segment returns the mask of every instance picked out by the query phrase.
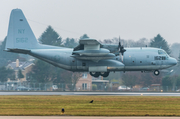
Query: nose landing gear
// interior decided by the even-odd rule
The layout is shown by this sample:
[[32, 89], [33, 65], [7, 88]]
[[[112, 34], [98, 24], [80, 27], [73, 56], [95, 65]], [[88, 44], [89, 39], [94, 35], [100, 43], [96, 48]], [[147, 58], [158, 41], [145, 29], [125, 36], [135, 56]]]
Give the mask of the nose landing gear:
[[154, 73], [154, 75], [158, 76], [160, 74], [159, 70], [155, 70]]

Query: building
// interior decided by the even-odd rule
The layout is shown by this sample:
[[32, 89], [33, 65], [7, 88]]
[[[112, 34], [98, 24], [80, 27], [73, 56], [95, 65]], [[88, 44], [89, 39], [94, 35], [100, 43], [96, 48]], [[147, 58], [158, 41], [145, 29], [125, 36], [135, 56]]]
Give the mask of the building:
[[92, 90], [96, 90], [105, 91], [107, 90], [107, 84], [109, 84], [109, 80], [103, 80], [103, 78], [104, 77], [100, 76], [96, 78], [94, 77], [92, 77], [92, 84], [96, 85], [96, 88]]
[[88, 73], [83, 73], [81, 78], [77, 81], [76, 86], [76, 90], [79, 91], [91, 91], [92, 87], [92, 76]]
[[[12, 62], [7, 65], [7, 68], [9, 68], [15, 71], [15, 80], [22, 82], [27, 80], [25, 79], [27, 78], [26, 75], [28, 73], [31, 71], [34, 64], [32, 61], [30, 61], [20, 62], [18, 58], [16, 61], [17, 62]], [[20, 69], [21, 71], [24, 76], [24, 78], [19, 79], [18, 76], [18, 72]]]
[[[101, 90], [103, 91], [107, 89], [107, 84], [110, 82], [107, 80], [103, 80], [103, 76], [102, 78], [101, 76], [97, 78], [93, 77], [88, 73], [83, 73], [81, 78], [77, 81], [76, 86], [76, 90], [79, 91], [88, 91], [97, 90]], [[95, 86], [95, 89], [92, 89], [93, 86]]]

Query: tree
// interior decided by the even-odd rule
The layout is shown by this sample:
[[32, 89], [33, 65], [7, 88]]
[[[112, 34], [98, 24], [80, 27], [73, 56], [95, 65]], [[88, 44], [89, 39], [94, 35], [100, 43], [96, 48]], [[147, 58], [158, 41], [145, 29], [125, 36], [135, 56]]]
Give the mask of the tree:
[[129, 86], [140, 85], [144, 87], [147, 87], [151, 85], [152, 84], [161, 84], [162, 78], [162, 77], [160, 74], [158, 77], [156, 76], [152, 73], [145, 73], [137, 72], [131, 71], [133, 72], [126, 72], [126, 73], [122, 75], [123, 84]]
[[172, 82], [170, 78], [170, 76], [167, 76], [163, 78], [162, 81], [163, 90], [167, 90], [166, 86], [167, 87], [171, 87], [172, 86]]
[[156, 76], [152, 73], [148, 73], [134, 72], [134, 74], [137, 78], [137, 84], [143, 86], [143, 87], [147, 87], [151, 85], [152, 84], [161, 84], [162, 80], [162, 75], [157, 76], [159, 77]]
[[76, 72], [72, 74], [72, 82], [73, 86], [72, 89], [75, 89], [76, 84], [80, 77], [82, 77], [82, 73], [78, 72]]
[[173, 43], [170, 48], [171, 50], [171, 56], [177, 59], [180, 58], [180, 43]]
[[79, 38], [82, 39], [89, 38], [87, 34], [84, 34], [84, 35]]
[[92, 84], [92, 89], [94, 92], [97, 88], [97, 85], [96, 84]]
[[61, 74], [61, 82], [67, 84], [67, 85], [70, 90], [74, 90], [76, 84], [78, 80], [82, 75], [82, 74], [78, 72], [74, 73], [69, 71], [64, 70]]
[[[61, 73], [59, 72], [57, 73], [57, 69], [58, 68], [56, 68], [52, 65], [41, 60], [37, 60], [35, 63], [35, 64], [32, 69], [32, 72], [28, 74], [29, 79], [27, 80], [31, 80], [43, 83], [45, 82], [54, 81], [56, 80], [56, 82], [58, 77], [59, 79], [59, 75], [58, 73]], [[62, 39], [56, 31], [50, 26], [47, 27], [47, 28], [42, 34], [39, 40], [42, 44], [58, 46], [61, 46], [62, 44]]]
[[20, 78], [24, 78], [24, 75], [23, 75], [21, 70], [19, 68], [18, 75], [19, 80]]
[[124, 85], [126, 86], [133, 87], [136, 83], [137, 76], [136, 78], [132, 73], [127, 73], [129, 74], [123, 74], [122, 79]]
[[150, 43], [150, 47], [162, 48], [163, 49], [168, 53], [166, 54], [170, 54], [171, 52], [168, 44], [166, 40], [162, 37], [161, 36], [159, 33], [157, 36], [152, 39]]
[[0, 81], [2, 82], [6, 82], [9, 77], [11, 79], [14, 78], [14, 71], [11, 69], [6, 69], [6, 67], [1, 67], [0, 70]]
[[7, 65], [9, 61], [13, 61], [17, 59], [18, 58], [18, 54], [17, 53], [13, 53], [7, 52], [4, 51], [7, 37], [5, 37], [5, 38], [1, 45], [0, 46], [0, 67], [5, 66]]
[[180, 76], [178, 76], [176, 82], [176, 86], [180, 87]]
[[50, 26], [47, 27], [47, 28], [42, 34], [39, 40], [42, 44], [51, 45], [57, 46], [61, 46], [62, 42], [62, 39], [56, 31]]
[[71, 38], [66, 38], [64, 45], [65, 47], [72, 48], [76, 47], [78, 44], [75, 39]]
[[180, 66], [180, 54], [179, 52], [178, 62], [178, 66]]
[[45, 62], [41, 60], [37, 60], [35, 63], [35, 64], [32, 69], [32, 71], [29, 75], [31, 78], [32, 76], [32, 79], [38, 82], [45, 83], [50, 81], [54, 81], [54, 80], [56, 76], [56, 74], [55, 76], [56, 72], [55, 67], [50, 64]]
[[67, 85], [70, 90], [74, 90], [76, 84], [78, 80], [82, 75], [81, 73], [77, 72], [74, 73], [66, 70], [64, 70], [63, 72], [62, 70], [61, 77], [61, 82], [67, 84]]

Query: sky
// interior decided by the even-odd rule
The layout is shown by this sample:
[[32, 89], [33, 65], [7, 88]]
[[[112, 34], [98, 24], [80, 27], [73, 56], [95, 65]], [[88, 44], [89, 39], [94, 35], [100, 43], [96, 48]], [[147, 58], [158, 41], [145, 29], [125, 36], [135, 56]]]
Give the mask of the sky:
[[120, 36], [123, 39], [130, 40], [138, 40], [142, 38], [146, 38], [150, 40], [159, 34], [170, 44], [176, 43], [180, 43], [180, 0], [1, 0], [0, 3], [0, 41], [4, 40], [7, 33], [10, 13], [12, 9], [18, 8], [22, 10], [30, 25], [37, 39], [44, 32], [48, 25], [51, 25], [58, 34], [64, 39], [68, 37], [77, 39], [84, 34], [86, 34], [90, 37], [98, 40], [109, 39]]

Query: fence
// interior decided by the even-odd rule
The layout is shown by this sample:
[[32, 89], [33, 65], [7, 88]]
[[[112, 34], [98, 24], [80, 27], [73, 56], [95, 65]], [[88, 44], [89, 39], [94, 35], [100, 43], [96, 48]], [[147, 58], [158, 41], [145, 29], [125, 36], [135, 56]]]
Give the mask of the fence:
[[0, 83], [0, 91], [123, 91], [132, 92], [130, 91], [137, 92], [141, 91], [158, 92], [180, 92], [180, 86], [152, 86], [140, 88], [128, 86], [113, 86], [110, 82], [109, 84], [105, 83], [99, 84], [90, 84], [86, 85], [84, 84], [80, 87], [76, 87], [76, 85], [74, 84], [56, 83], [58, 84], [52, 83], [40, 83], [18, 82], [6, 82], [4, 83]]

